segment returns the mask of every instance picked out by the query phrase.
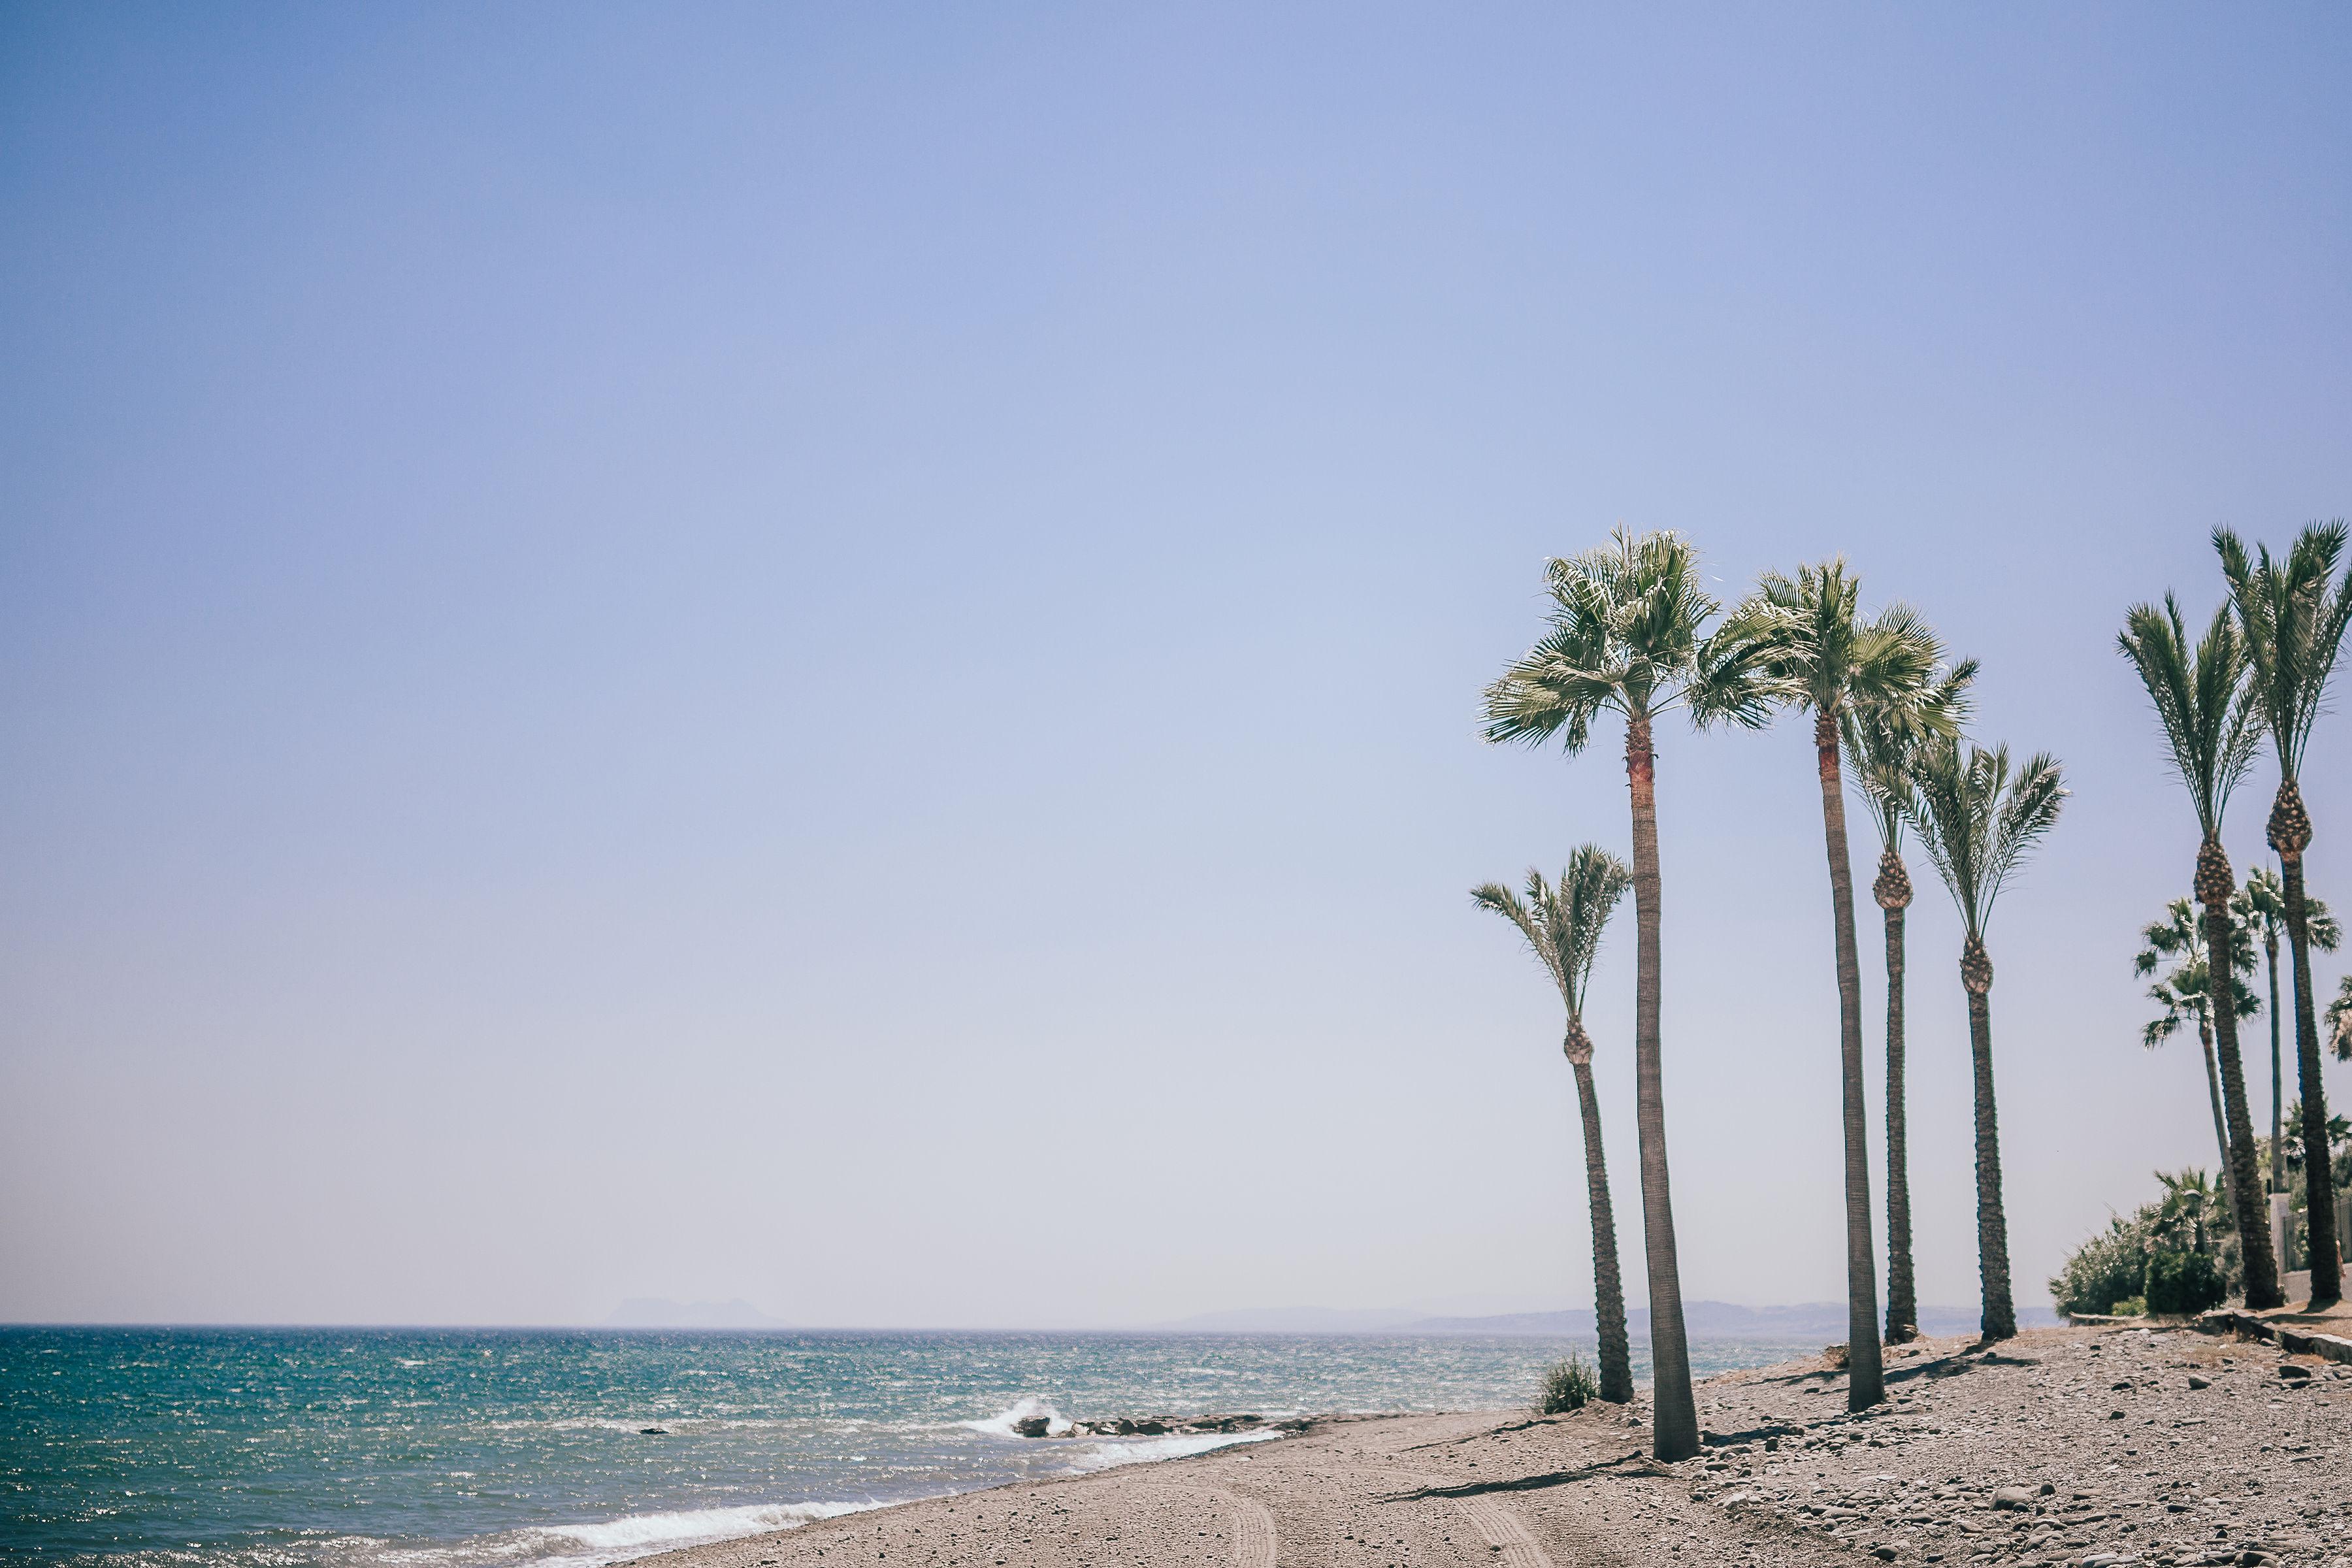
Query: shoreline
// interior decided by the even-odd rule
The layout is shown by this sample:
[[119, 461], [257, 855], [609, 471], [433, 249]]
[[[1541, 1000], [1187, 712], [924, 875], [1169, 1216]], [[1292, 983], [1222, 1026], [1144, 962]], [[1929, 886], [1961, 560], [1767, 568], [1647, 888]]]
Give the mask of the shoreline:
[[1821, 1356], [1714, 1376], [1698, 1384], [1706, 1446], [1696, 1458], [1665, 1466], [1648, 1459], [1647, 1398], [1546, 1418], [1515, 1411], [1312, 1417], [1298, 1435], [1171, 1458], [897, 1504], [777, 1532], [705, 1543], [634, 1560], [663, 1568], [791, 1568], [856, 1562], [954, 1568], [1271, 1567], [1298, 1563], [1377, 1568], [1456, 1564], [1917, 1563], [2091, 1568], [2230, 1563], [2352, 1568], [2352, 1369], [2267, 1344], [2217, 1339], [2188, 1328], [2103, 1326], [2033, 1330], [1986, 1350], [1961, 1337], [1889, 1347], [1889, 1402], [1853, 1416], [1843, 1409], [1843, 1375]]

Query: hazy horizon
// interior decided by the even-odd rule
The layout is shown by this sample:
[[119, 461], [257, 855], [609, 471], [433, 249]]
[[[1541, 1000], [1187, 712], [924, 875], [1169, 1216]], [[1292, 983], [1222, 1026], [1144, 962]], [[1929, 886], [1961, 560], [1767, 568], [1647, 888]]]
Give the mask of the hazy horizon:
[[[1589, 1298], [1582, 1170], [1556, 994], [1469, 888], [1629, 837], [1614, 725], [1580, 760], [1480, 743], [1479, 690], [1542, 629], [1541, 563], [1626, 527], [1688, 532], [1718, 594], [1843, 551], [1874, 605], [1902, 596], [1982, 665], [1977, 734], [2063, 757], [2074, 798], [1990, 926], [1993, 1018], [2014, 1275], [2028, 1305], [2071, 1246], [2215, 1152], [2194, 1040], [2143, 1051], [2135, 932], [2189, 882], [2195, 826], [2115, 637], [2127, 605], [2176, 589], [2199, 617], [2219, 602], [2215, 524], [2273, 543], [2352, 503], [2352, 132], [2335, 108], [2352, 44], [2339, 8], [1557, 10], [457, 7], [12, 7], [0, 15], [0, 1320], [497, 1324], [580, 1321], [636, 1296], [746, 1302], [796, 1322], [1039, 1327], [1175, 1319], [1245, 1303]], [[1843, 1295], [1835, 987], [1809, 726], [1660, 733], [1666, 1117], [1686, 1298], [1803, 1303]], [[1922, 1300], [1977, 1296], [1966, 1036], [1950, 901], [1915, 852], [1909, 956], [1911, 1172]], [[1606, 939], [1589, 1007], [1623, 1258], [1638, 1290], [1628, 910]], [[2352, 909], [2352, 721], [2339, 698], [2307, 761], [2312, 890]], [[1879, 922], [1861, 907], [1874, 1209], [1884, 1206]], [[2232, 805], [2226, 841], [2241, 878], [2262, 859], [2267, 754]], [[2255, 1121], [2268, 1128], [2267, 1030], [2247, 1035]]]
[[[833, 1333], [898, 1332], [1257, 1333], [1391, 1332], [1409, 1330], [1427, 1321], [1467, 1322], [1594, 1313], [1591, 1304], [1501, 1306], [1501, 1299], [1474, 1299], [1437, 1304], [1336, 1309], [1310, 1303], [1213, 1309], [1176, 1318], [1118, 1322], [1069, 1322], [1041, 1325], [798, 1321], [778, 1318], [748, 1301], [693, 1302], [640, 1298], [623, 1302], [601, 1317], [533, 1322], [247, 1321], [223, 1320], [77, 1321], [5, 1321], [0, 1328], [301, 1331], [341, 1328], [407, 1331], [640, 1330], [652, 1332], [693, 1331]], [[1721, 1307], [1762, 1313], [1790, 1313], [1810, 1309], [1834, 1315], [1845, 1311], [1843, 1299], [1806, 1301], [1748, 1302], [1687, 1299], [1685, 1307], [1695, 1311]], [[1975, 1315], [1975, 1303], [1921, 1303], [1922, 1319]], [[2044, 1303], [2021, 1304], [2020, 1313], [2027, 1321], [2053, 1320], [2056, 1314]], [[1272, 1327], [1286, 1317], [1299, 1324], [1356, 1321], [1360, 1329], [1328, 1326]], [[1646, 1321], [1647, 1302], [1632, 1299], [1627, 1310], [1637, 1322]], [[1218, 1327], [1219, 1322], [1244, 1322], [1268, 1326]]]

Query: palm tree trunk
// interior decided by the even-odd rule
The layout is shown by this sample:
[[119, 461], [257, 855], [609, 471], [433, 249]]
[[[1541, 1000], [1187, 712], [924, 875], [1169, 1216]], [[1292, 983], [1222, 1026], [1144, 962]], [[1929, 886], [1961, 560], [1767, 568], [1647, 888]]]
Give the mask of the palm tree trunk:
[[2298, 1067], [2306, 1193], [2307, 1250], [2311, 1279], [2311, 1307], [2315, 1310], [2341, 1300], [2341, 1244], [2336, 1228], [2334, 1181], [2328, 1148], [2318, 1028], [2309, 961], [2307, 908], [2301, 849], [2281, 857], [2288, 931], [2293, 959]]
[[1639, 712], [1629, 717], [1625, 743], [1632, 810], [1633, 883], [1637, 928], [1636, 1061], [1637, 1123], [1654, 1366], [1654, 1455], [1662, 1461], [1675, 1461], [1696, 1455], [1700, 1446], [1681, 1297], [1665, 1142], [1661, 1065], [1661, 886], [1654, 793], [1654, 757], [1649, 716]]
[[1992, 968], [1980, 940], [1971, 934], [1964, 947], [1960, 967], [1968, 1001], [1974, 1087], [1975, 1160], [1978, 1194], [1978, 1221], [1982, 1307], [1980, 1323], [1982, 1338], [1988, 1342], [2013, 1337], [2017, 1334], [2003, 1201], [1989, 1011]]
[[2225, 1198], [2234, 1220], [2235, 1209], [2234, 1178], [2231, 1171], [2224, 1111], [2219, 1074], [2210, 1023], [2200, 1016], [2199, 1029], [2206, 1067], [2221, 1178]]
[[2278, 953], [2275, 934], [2265, 933], [2265, 948], [2267, 960], [2273, 1101], [2273, 1118], [2268, 1192], [2285, 1191], [2283, 1133], [2283, 1082], [2279, 1009]]
[[[1890, 847], [1884, 855], [1876, 892], [1884, 911], [1887, 1002], [1887, 1217], [1889, 1250], [1886, 1341], [1898, 1343], [1916, 1338], [1917, 1315], [1907, 1180], [1907, 1132], [1906, 1118], [1905, 928], [1910, 888], [1900, 859]], [[1899, 896], [1892, 886], [1898, 877], [1901, 884]]]
[[2234, 1178], [2233, 1207], [2241, 1238], [2248, 1308], [2260, 1311], [2284, 1305], [2270, 1241], [2268, 1216], [2260, 1208], [2252, 1132], [2237, 1034], [2229, 898], [2234, 883], [2219, 839], [2208, 839], [2199, 854], [2196, 891], [2204, 909], [2210, 1004], [2230, 1135], [2230, 1163]]
[[1591, 1230], [1601, 1399], [1617, 1403], [1628, 1403], [1633, 1396], [1629, 1341], [1612, 1202], [1603, 1152], [1600, 1110], [1588, 1051], [1570, 1055], [1580, 1110]]
[[1849, 1410], [1862, 1410], [1881, 1402], [1885, 1397], [1866, 1141], [1867, 1110], [1864, 1072], [1859, 968], [1849, 847], [1844, 817], [1839, 728], [1833, 712], [1816, 715], [1818, 767], [1832, 892], [1839, 1005], [1849, 1310]]

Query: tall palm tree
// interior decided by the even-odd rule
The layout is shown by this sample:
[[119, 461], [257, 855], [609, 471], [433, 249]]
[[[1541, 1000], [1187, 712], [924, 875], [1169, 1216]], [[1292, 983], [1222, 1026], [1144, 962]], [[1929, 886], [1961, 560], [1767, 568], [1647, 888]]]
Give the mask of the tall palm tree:
[[[1906, 913], [1915, 893], [1901, 852], [1904, 826], [1902, 804], [1908, 788], [1906, 768], [1920, 735], [1879, 711], [1848, 710], [1842, 721], [1847, 763], [1878, 831], [1883, 851], [1871, 891], [1883, 914], [1886, 980], [1886, 1120], [1888, 1290], [1885, 1316], [1887, 1342], [1900, 1343], [1916, 1337], [1917, 1310], [1908, 1185], [1905, 994]], [[1957, 715], [1977, 667], [1971, 659], [1943, 676], [1938, 704]]]
[[[2217, 612], [2201, 640], [2191, 646], [2175, 599], [2168, 593], [2162, 608], [2145, 604], [2132, 607], [2117, 641], [2150, 694], [2174, 768], [2189, 794], [2202, 839], [2195, 861], [2194, 893], [2203, 910], [2209, 949], [2229, 950], [2231, 939], [2229, 904], [2235, 880], [2220, 836], [2229, 796], [2247, 769], [2261, 735], [2251, 708], [2242, 700], [2246, 668], [2243, 641], [2225, 607]], [[2238, 1041], [2236, 1015], [2225, 994], [2233, 978], [2221, 965], [2209, 965], [2212, 1023], [2228, 1118], [2234, 1217], [2242, 1238], [2266, 1234], [2266, 1220], [2259, 1208], [2253, 1139]], [[2274, 1260], [2268, 1247], [2245, 1247], [2246, 1305], [2258, 1310], [2284, 1305]]]
[[[2273, 1114], [2270, 1147], [2275, 1151], [2282, 1146], [2284, 1112], [2278, 956], [2281, 935], [2286, 931], [2284, 887], [2279, 874], [2265, 867], [2253, 869], [2232, 901], [2233, 915], [2261, 935], [2267, 963]], [[2342, 931], [2323, 900], [2305, 897], [2307, 941], [2310, 946], [2329, 953], [2337, 950]], [[2285, 1162], [2274, 1156], [2271, 1161], [2269, 1192], [2285, 1192]]]
[[1932, 633], [1908, 607], [1897, 605], [1867, 622], [1860, 613], [1860, 584], [1839, 557], [1819, 565], [1801, 566], [1794, 577], [1768, 572], [1732, 619], [1769, 649], [1766, 663], [1776, 701], [1812, 715], [1832, 900], [1835, 978], [1839, 1001], [1849, 1310], [1849, 1410], [1864, 1409], [1885, 1398], [1871, 1207], [1858, 954], [1841, 758], [1841, 721], [1848, 713], [1874, 717], [1893, 727], [1956, 733], [1957, 718], [1929, 701], [1940, 649]]
[[1752, 640], [1706, 629], [1721, 606], [1701, 586], [1695, 547], [1670, 531], [1630, 535], [1620, 530], [1609, 545], [1547, 563], [1550, 628], [1485, 692], [1485, 732], [1489, 742], [1535, 744], [1558, 737], [1571, 756], [1585, 748], [1594, 720], [1612, 710], [1625, 720], [1624, 755], [1632, 808], [1633, 886], [1637, 918], [1636, 1045], [1637, 1126], [1653, 1346], [1654, 1454], [1664, 1461], [1688, 1458], [1700, 1444], [1681, 1300], [1664, 1121], [1661, 1056], [1661, 884], [1655, 806], [1654, 721], [1679, 707], [1702, 729], [1720, 722], [1759, 727], [1768, 717]]
[[1580, 1105], [1590, 1208], [1601, 1399], [1627, 1403], [1633, 1392], [1624, 1302], [1598, 1101], [1591, 1069], [1592, 1043], [1581, 1022], [1584, 997], [1605, 925], [1633, 879], [1624, 864], [1597, 845], [1576, 848], [1556, 883], [1548, 887], [1538, 870], [1528, 870], [1524, 899], [1498, 882], [1474, 889], [1474, 901], [1512, 921], [1559, 991], [1567, 1014], [1564, 1050], [1572, 1069]]
[[[2184, 1022], [2195, 1022], [2202, 1048], [2224, 1197], [2235, 1209], [2226, 1114], [2214, 1048], [2204, 929], [2190, 899], [2171, 900], [2164, 919], [2142, 928], [2142, 949], [2134, 959], [2135, 973], [2151, 975], [2169, 961], [2171, 966], [2150, 985], [2148, 995], [2165, 1010], [2142, 1028], [2142, 1045], [2152, 1051], [2173, 1036]], [[2234, 976], [2252, 971], [2252, 951], [2250, 929], [2233, 918], [2231, 948], [2232, 986], [2237, 1017], [2252, 1017], [2262, 1006], [2252, 988]]]
[[2012, 774], [2007, 747], [1969, 747], [1964, 757], [1957, 738], [1927, 742], [1914, 757], [1906, 812], [1928, 858], [1954, 899], [1965, 929], [1958, 972], [1967, 996], [1973, 1070], [1982, 1337], [1988, 1342], [2017, 1333], [2001, 1184], [1989, 1003], [1994, 971], [1983, 940], [1995, 900], [2032, 848], [2054, 826], [2067, 795], [2057, 761], [2046, 752], [2029, 757]]
[[2250, 697], [2273, 745], [2281, 776], [2267, 825], [2267, 841], [2280, 858], [2285, 917], [2294, 960], [2298, 1073], [2301, 1090], [2312, 1307], [2325, 1307], [2341, 1299], [2341, 1238], [2337, 1237], [2313, 980], [2309, 969], [2310, 931], [2302, 862], [2314, 829], [2298, 784], [2301, 763], [2352, 619], [2352, 571], [2338, 584], [2333, 580], [2348, 535], [2341, 521], [2305, 526], [2284, 559], [2274, 562], [2263, 546], [2251, 561], [2243, 544], [2226, 528], [2213, 535], [2251, 665]]

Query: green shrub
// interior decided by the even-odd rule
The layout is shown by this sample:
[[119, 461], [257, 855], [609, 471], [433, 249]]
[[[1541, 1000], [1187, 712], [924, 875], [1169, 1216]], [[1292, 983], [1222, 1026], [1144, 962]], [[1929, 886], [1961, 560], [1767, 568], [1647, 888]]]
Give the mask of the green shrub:
[[1569, 1358], [1554, 1364], [1546, 1371], [1536, 1410], [1540, 1415], [1576, 1411], [1599, 1395], [1599, 1386], [1595, 1373], [1580, 1355], [1572, 1352]]
[[2147, 1261], [2145, 1295], [2147, 1310], [2165, 1315], [2190, 1315], [2221, 1304], [2227, 1295], [2226, 1283], [2213, 1259], [2203, 1253], [2166, 1250], [2152, 1251]]
[[2148, 1303], [2145, 1296], [2135, 1296], [2116, 1300], [2110, 1306], [2110, 1315], [2117, 1317], [2139, 1317], [2147, 1315], [2149, 1310]]
[[2066, 1261], [2050, 1285], [2053, 1300], [2062, 1313], [2106, 1314], [2116, 1303], [2139, 1295], [2144, 1286], [2150, 1216], [2144, 1211], [2128, 1218], [2112, 1218], [2108, 1230], [2087, 1240]]

